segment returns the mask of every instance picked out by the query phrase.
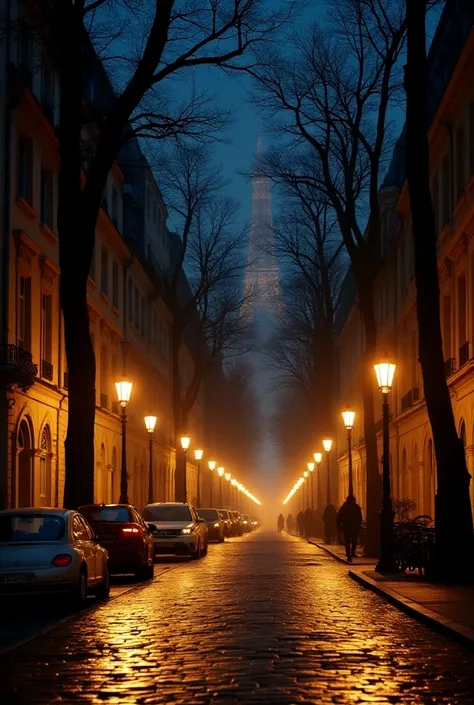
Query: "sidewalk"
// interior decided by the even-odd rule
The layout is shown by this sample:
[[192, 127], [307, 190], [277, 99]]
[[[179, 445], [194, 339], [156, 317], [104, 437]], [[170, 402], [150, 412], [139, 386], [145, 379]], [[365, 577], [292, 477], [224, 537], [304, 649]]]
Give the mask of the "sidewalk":
[[394, 576], [383, 576], [375, 572], [375, 559], [367, 558], [355, 558], [352, 564], [347, 563], [344, 547], [332, 544], [327, 546], [323, 540], [315, 538], [308, 541], [331, 555], [337, 560], [350, 566], [349, 576], [358, 583], [376, 593], [401, 610], [427, 624], [436, 630], [454, 639], [470, 649], [474, 649], [474, 586], [456, 586], [430, 582], [414, 573]]

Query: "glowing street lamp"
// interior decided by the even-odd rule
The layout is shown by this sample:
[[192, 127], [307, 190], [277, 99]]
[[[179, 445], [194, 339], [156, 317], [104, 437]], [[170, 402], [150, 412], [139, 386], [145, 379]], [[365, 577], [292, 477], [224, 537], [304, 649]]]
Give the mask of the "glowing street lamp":
[[[230, 484], [228, 484], [227, 487], [227, 503], [230, 507]], [[230, 483], [231, 477], [231, 473], [227, 472], [226, 474], [225, 472], [224, 478], [227, 483]]]
[[308, 462], [307, 465], [308, 470], [311, 474], [311, 510], [314, 510], [314, 482], [313, 484], [314, 477], [314, 473], [315, 463], [311, 462]]
[[210, 473], [210, 507], [214, 506], [213, 505], [213, 471], [215, 470], [217, 463], [213, 460], [208, 460], [208, 465]]
[[150, 504], [154, 502], [153, 495], [154, 494], [153, 487], [153, 454], [152, 439], [156, 424], [157, 420], [156, 416], [149, 415], [149, 416], [144, 417], [145, 426], [149, 437], [149, 470], [148, 503]]
[[355, 416], [355, 412], [348, 408], [342, 412], [343, 421], [347, 432], [348, 460], [349, 480], [349, 496], [354, 496], [353, 485], [353, 479], [352, 456], [352, 431], [354, 423]]
[[327, 505], [331, 505], [330, 482], [330, 459], [329, 455], [332, 447], [332, 439], [324, 439], [322, 443], [326, 453], [327, 463]]
[[197, 507], [200, 508], [201, 502], [200, 484], [201, 484], [200, 480], [201, 468], [201, 461], [203, 457], [203, 449], [196, 449], [194, 452], [197, 465]]
[[223, 478], [225, 471], [224, 467], [220, 466], [222, 467], [218, 467], [217, 471], [219, 478], [219, 507], [222, 508], [223, 502]]
[[125, 378], [122, 378], [122, 380], [115, 383], [118, 401], [122, 410], [121, 416], [122, 432], [121, 476], [120, 487], [120, 496], [119, 503], [124, 504], [129, 504], [128, 491], [127, 463], [126, 444], [126, 429], [127, 421], [126, 408], [131, 398], [132, 386], [132, 382]]
[[389, 439], [389, 410], [388, 395], [391, 389], [396, 368], [395, 364], [387, 359], [383, 359], [374, 365], [378, 387], [382, 394], [382, 416], [383, 438], [383, 485], [381, 519], [381, 537], [380, 558], [376, 566], [376, 571], [380, 573], [398, 573], [398, 566], [395, 559], [394, 546], [394, 528], [393, 524], [394, 516], [391, 497], [390, 460]]

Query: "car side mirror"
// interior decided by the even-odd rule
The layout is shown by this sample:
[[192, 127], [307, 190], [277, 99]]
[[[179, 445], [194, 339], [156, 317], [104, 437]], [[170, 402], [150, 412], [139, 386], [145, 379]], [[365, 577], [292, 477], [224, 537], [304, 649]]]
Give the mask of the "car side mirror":
[[147, 527], [150, 532], [156, 531], [157, 529], [156, 525], [150, 523], [146, 525], [148, 526]]

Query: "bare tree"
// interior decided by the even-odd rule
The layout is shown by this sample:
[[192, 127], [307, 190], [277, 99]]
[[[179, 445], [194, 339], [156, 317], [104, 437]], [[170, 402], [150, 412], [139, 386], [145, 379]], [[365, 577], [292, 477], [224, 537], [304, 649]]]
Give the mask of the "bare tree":
[[302, 182], [310, 183], [324, 195], [334, 210], [357, 285], [359, 304], [364, 322], [366, 344], [363, 387], [364, 427], [367, 461], [367, 510], [368, 532], [367, 551], [375, 555], [378, 549], [379, 529], [380, 481], [374, 425], [373, 371], [371, 364], [376, 353], [377, 333], [374, 309], [373, 286], [378, 267], [377, 246], [380, 236], [380, 213], [378, 195], [381, 171], [390, 150], [389, 108], [398, 100], [401, 82], [399, 62], [405, 39], [404, 0], [340, 0], [330, 3], [330, 18], [325, 24], [312, 26], [307, 33], [291, 42], [291, 56], [273, 53], [268, 56], [265, 70], [252, 71], [260, 86], [260, 106], [280, 118], [276, 128], [290, 139], [289, 150], [303, 143], [311, 149], [318, 166], [316, 176], [312, 167]]
[[426, 52], [426, 0], [407, 0], [408, 50], [405, 83], [407, 98], [406, 150], [407, 154], [407, 173], [414, 239], [417, 316], [419, 336], [419, 359], [421, 364], [426, 402], [435, 446], [438, 483], [436, 507], [436, 566], [439, 576], [446, 578], [472, 576], [472, 559], [474, 548], [472, 514], [469, 493], [469, 478], [463, 444], [457, 433], [445, 372], [440, 317], [440, 297], [438, 271], [437, 238], [429, 178], [428, 109], [428, 68]]
[[[203, 380], [217, 359], [230, 358], [243, 354], [251, 348], [253, 339], [252, 323], [246, 314], [247, 296], [243, 291], [242, 282], [245, 266], [246, 231], [238, 228], [236, 223], [237, 205], [220, 194], [224, 184], [220, 170], [213, 165], [208, 146], [178, 144], [169, 151], [160, 168], [161, 183], [167, 198], [168, 209], [174, 217], [178, 232], [176, 253], [169, 269], [162, 273], [165, 298], [173, 316], [172, 337], [173, 411], [174, 415], [177, 459], [176, 474], [176, 495], [178, 500], [186, 502], [186, 473], [184, 453], [180, 452], [179, 436], [188, 431], [189, 414], [197, 400]], [[191, 341], [194, 369], [190, 382], [183, 386], [182, 347], [187, 341]]]
[[[211, 98], [189, 87], [188, 96], [181, 104], [173, 96], [173, 81], [178, 75], [189, 79], [194, 68], [200, 66], [243, 67], [243, 55], [248, 57], [247, 65], [255, 65], [255, 48], [271, 39], [293, 12], [292, 1], [275, 12], [262, 0], [52, 0], [28, 5], [29, 19], [52, 53], [59, 73], [60, 93], [60, 114], [58, 132], [60, 159], [58, 218], [61, 277], [60, 296], [65, 328], [65, 346], [69, 375], [69, 411], [66, 444], [66, 471], [64, 504], [71, 507], [91, 502], [93, 498], [94, 466], [95, 362], [90, 334], [86, 295], [87, 279], [94, 248], [95, 228], [108, 175], [126, 140], [133, 136], [144, 136], [162, 139], [184, 135], [198, 136], [212, 134], [221, 115], [213, 109]], [[93, 105], [85, 100], [85, 90], [91, 76], [100, 74], [99, 56], [114, 86], [114, 91], [106, 91]], [[82, 138], [85, 129], [91, 143], [85, 171]]]

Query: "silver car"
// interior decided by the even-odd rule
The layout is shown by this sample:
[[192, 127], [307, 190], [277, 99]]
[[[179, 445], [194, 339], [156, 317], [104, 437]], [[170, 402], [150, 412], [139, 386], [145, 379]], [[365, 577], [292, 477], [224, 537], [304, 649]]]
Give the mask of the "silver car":
[[89, 592], [101, 598], [108, 597], [110, 590], [107, 550], [99, 545], [89, 524], [78, 512], [52, 508], [23, 508], [0, 511], [0, 593], [13, 595], [63, 593], [74, 607], [81, 607], [85, 602]]
[[155, 555], [162, 554], [184, 555], [196, 559], [206, 555], [208, 550], [208, 530], [204, 519], [200, 518], [192, 505], [180, 503], [153, 503], [146, 506], [142, 513], [143, 519], [147, 522], [153, 537], [155, 549]]

